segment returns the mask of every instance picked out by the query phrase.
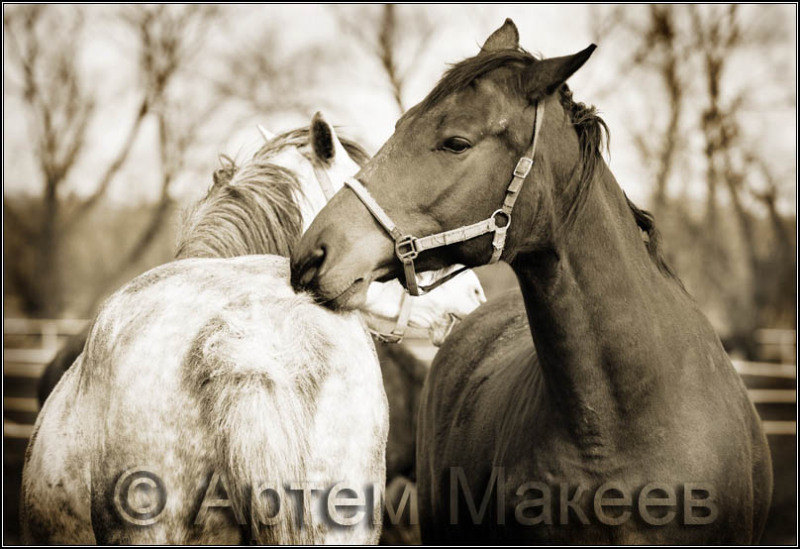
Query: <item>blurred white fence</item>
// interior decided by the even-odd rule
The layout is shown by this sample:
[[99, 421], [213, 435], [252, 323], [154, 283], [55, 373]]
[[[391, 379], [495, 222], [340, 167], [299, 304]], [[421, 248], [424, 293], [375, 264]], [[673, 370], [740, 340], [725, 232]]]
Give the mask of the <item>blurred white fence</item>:
[[3, 318], [3, 379], [4, 383], [3, 406], [3, 430], [4, 438], [29, 438], [39, 408], [36, 396], [38, 382], [46, 366], [54, 357], [67, 337], [80, 333], [88, 321], [81, 319], [45, 319]]
[[[15, 438], [29, 438], [38, 409], [36, 386], [46, 366], [58, 352], [65, 337], [80, 333], [88, 321], [80, 319], [57, 319], [52, 320], [13, 318], [6, 318], [3, 324], [4, 341], [3, 350], [3, 363], [5, 388], [4, 397], [4, 437]], [[771, 355], [775, 355], [776, 350], [785, 363], [733, 361], [734, 366], [745, 381], [750, 399], [759, 408], [766, 433], [772, 435], [796, 435], [795, 409], [796, 401], [796, 367], [795, 360], [796, 338], [794, 330], [759, 330], [756, 335], [758, 342], [771, 350]], [[404, 343], [412, 353], [421, 360], [430, 364], [437, 350], [426, 340], [412, 340]], [[775, 406], [781, 408], [776, 413]]]

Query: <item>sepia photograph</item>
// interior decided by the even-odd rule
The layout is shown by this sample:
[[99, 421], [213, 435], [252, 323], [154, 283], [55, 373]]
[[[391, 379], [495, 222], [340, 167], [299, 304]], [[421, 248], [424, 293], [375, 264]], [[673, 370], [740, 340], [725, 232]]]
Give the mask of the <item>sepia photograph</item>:
[[3, 4], [3, 529], [3, 546], [52, 545], [797, 545], [797, 3], [753, 4], [166, 4]]

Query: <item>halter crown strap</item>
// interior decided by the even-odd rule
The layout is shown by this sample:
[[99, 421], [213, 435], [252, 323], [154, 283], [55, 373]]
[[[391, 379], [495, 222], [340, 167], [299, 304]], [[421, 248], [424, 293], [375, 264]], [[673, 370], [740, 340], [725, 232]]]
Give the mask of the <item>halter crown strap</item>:
[[364, 205], [388, 233], [397, 239], [402, 237], [402, 234], [391, 219], [374, 199], [361, 182], [353, 177], [345, 179], [344, 184], [353, 190]]
[[451, 273], [428, 286], [420, 288], [417, 282], [414, 261], [420, 252], [435, 248], [466, 241], [491, 232], [494, 233], [489, 264], [498, 262], [504, 249], [512, 212], [520, 191], [533, 166], [535, 152], [544, 116], [544, 103], [539, 101], [536, 107], [536, 117], [534, 121], [534, 131], [531, 144], [516, 164], [501, 207], [488, 218], [472, 224], [419, 238], [403, 233], [359, 181], [353, 177], [345, 180], [344, 184], [352, 190], [382, 227], [389, 233], [395, 243], [395, 254], [403, 265], [407, 289], [410, 294], [416, 296], [420, 295], [420, 290], [429, 291], [454, 277], [465, 269], [460, 269]]
[[506, 193], [502, 207], [492, 215], [495, 219], [500, 215], [505, 216], [507, 222], [496, 230], [492, 245], [493, 249], [489, 264], [499, 261], [505, 246], [507, 232], [511, 222], [511, 214], [522, 187], [534, 164], [534, 156], [542, 124], [544, 113], [544, 102], [538, 101], [536, 109], [536, 117], [534, 121], [534, 133], [531, 144], [524, 156], [519, 159], [513, 171], [513, 177], [507, 188]]

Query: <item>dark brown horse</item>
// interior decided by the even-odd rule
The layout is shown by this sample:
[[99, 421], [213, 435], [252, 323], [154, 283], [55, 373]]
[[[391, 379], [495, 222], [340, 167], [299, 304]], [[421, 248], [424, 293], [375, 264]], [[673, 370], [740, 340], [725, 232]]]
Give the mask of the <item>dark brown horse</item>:
[[[357, 176], [358, 181], [338, 193], [317, 217], [292, 255], [293, 284], [311, 290], [332, 307], [351, 308], [362, 302], [368, 282], [401, 276], [400, 258], [425, 270], [457, 263], [483, 265], [493, 256], [493, 243], [513, 269], [523, 290], [482, 306], [452, 334], [438, 354], [428, 378], [420, 412], [417, 441], [417, 473], [423, 541], [622, 543], [751, 543], [757, 541], [764, 526], [772, 488], [770, 455], [758, 416], [710, 324], [660, 258], [652, 217], [630, 203], [600, 156], [605, 126], [592, 109], [574, 101], [565, 81], [589, 59], [593, 46], [573, 56], [538, 60], [519, 47], [516, 26], [509, 20], [486, 41], [479, 54], [455, 65], [424, 100], [398, 121], [395, 133]], [[490, 234], [451, 233], [425, 252], [420, 240], [399, 239], [402, 234], [420, 237], [471, 225], [486, 219]], [[512, 215], [491, 214], [513, 194], [518, 178], [523, 181]], [[510, 222], [504, 248], [490, 233]], [[533, 156], [532, 170], [519, 159]], [[389, 235], [390, 219], [401, 229]]]

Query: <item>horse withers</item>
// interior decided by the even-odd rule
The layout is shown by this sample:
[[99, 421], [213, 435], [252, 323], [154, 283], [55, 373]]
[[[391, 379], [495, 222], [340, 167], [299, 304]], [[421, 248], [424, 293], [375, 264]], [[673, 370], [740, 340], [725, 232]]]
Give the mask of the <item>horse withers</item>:
[[663, 261], [652, 217], [627, 199], [600, 155], [606, 126], [592, 108], [575, 101], [565, 81], [586, 62], [595, 47], [565, 57], [537, 59], [519, 47], [517, 28], [509, 19], [485, 43], [478, 54], [453, 66], [423, 101], [400, 118], [393, 136], [316, 218], [292, 254], [292, 283], [340, 310], [358, 306], [370, 281], [402, 277], [414, 292], [414, 269], [435, 269], [458, 263], [473, 266], [500, 260], [510, 263], [523, 290], [482, 306], [455, 329], [436, 356], [422, 397], [417, 438], [417, 474], [423, 542], [692, 543], [754, 543], [764, 528], [772, 490], [770, 454], [758, 416], [711, 325]]
[[[243, 168], [231, 166], [216, 175], [214, 187], [186, 219], [177, 261], [154, 269], [131, 281], [108, 299], [94, 321], [83, 353], [60, 381], [40, 413], [29, 447], [23, 479], [23, 529], [26, 540], [51, 543], [260, 542], [376, 542], [380, 529], [380, 501], [385, 472], [385, 448], [388, 425], [386, 399], [372, 341], [360, 314], [331, 314], [306, 295], [295, 295], [288, 283], [288, 254], [302, 231], [304, 212], [300, 199], [311, 194], [317, 182], [269, 161], [270, 157], [290, 146], [295, 134], [266, 146]], [[356, 521], [346, 512], [332, 525], [330, 509], [318, 505], [333, 499], [354, 505], [354, 497], [365, 519]], [[332, 179], [339, 157], [318, 166]], [[452, 306], [440, 316], [450, 324]], [[432, 321], [429, 314], [416, 321]]]

